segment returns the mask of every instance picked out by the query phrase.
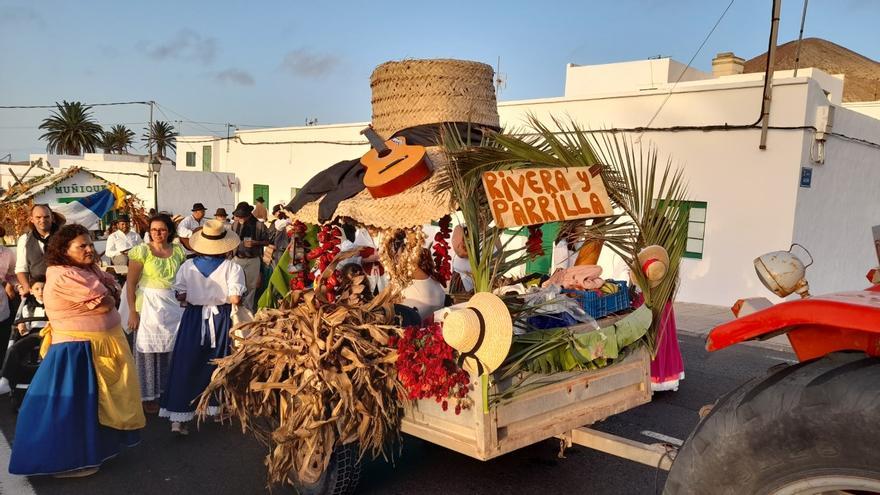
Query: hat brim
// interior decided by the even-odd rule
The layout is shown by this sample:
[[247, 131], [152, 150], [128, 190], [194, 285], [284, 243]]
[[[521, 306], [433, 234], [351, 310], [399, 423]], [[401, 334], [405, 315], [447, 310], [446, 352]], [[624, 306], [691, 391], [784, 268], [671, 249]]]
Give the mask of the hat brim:
[[[452, 212], [457, 208], [451, 198], [449, 191], [442, 191], [439, 186], [447, 163], [446, 155], [439, 146], [426, 147], [426, 152], [433, 172], [430, 178], [398, 194], [374, 199], [366, 188], [356, 195], [339, 203], [332, 218], [347, 217], [363, 225], [381, 228], [402, 228], [428, 224]], [[287, 211], [290, 220], [297, 220], [309, 224], [322, 224], [319, 220], [319, 205], [323, 197], [306, 204], [295, 213]]]
[[[497, 296], [488, 292], [478, 292], [465, 305], [469, 308], [473, 308], [479, 311], [485, 322], [485, 333], [483, 342], [474, 354], [489, 374], [500, 367], [508, 356], [512, 342], [513, 332], [513, 325], [509, 310], [502, 300]], [[465, 359], [464, 366], [469, 371], [476, 372], [478, 368], [473, 359]]]
[[203, 231], [199, 230], [190, 237], [189, 242], [191, 249], [198, 253], [208, 255], [218, 255], [227, 253], [238, 247], [241, 241], [238, 235], [234, 232], [230, 230], [226, 230], [223, 239], [208, 239], [203, 236]]

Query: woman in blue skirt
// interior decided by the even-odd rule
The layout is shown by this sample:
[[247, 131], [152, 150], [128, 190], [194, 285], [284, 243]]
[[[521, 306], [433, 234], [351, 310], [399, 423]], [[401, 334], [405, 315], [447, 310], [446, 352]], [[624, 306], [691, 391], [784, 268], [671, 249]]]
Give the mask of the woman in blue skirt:
[[28, 390], [18, 415], [9, 468], [10, 473], [25, 475], [51, 474], [60, 477], [92, 475], [104, 461], [118, 454], [121, 446], [133, 446], [139, 442], [139, 430], [145, 426], [138, 381], [132, 356], [120, 325], [120, 316], [116, 309], [119, 288], [112, 276], [99, 270], [96, 264], [97, 256], [88, 229], [76, 224], [64, 227], [51, 237], [45, 252], [47, 267], [44, 303], [49, 325], [41, 332], [44, 336], [41, 354], [45, 355]]
[[[190, 246], [197, 256], [183, 263], [178, 271], [173, 289], [177, 292], [178, 299], [186, 304], [174, 345], [168, 379], [160, 404], [159, 416], [170, 418], [172, 432], [182, 435], [188, 434], [186, 423], [193, 419], [197, 399], [207, 386], [216, 367], [211, 361], [228, 355], [230, 351], [231, 306], [239, 304], [246, 289], [244, 273], [241, 267], [227, 258], [227, 254], [240, 244], [239, 237], [217, 220], [209, 220], [202, 229], [193, 234], [189, 241]], [[211, 407], [207, 414], [212, 415], [218, 412], [218, 407]]]

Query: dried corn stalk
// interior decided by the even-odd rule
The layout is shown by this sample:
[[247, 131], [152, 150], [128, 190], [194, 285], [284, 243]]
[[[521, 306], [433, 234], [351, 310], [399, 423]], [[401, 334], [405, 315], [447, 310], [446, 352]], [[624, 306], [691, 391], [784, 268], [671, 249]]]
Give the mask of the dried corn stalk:
[[[386, 456], [386, 447], [399, 440], [405, 390], [397, 378], [394, 366], [396, 352], [387, 346], [388, 338], [397, 331], [393, 307], [393, 293], [387, 290], [366, 304], [359, 296], [364, 286], [359, 278], [342, 292], [335, 303], [329, 303], [313, 291], [293, 291], [278, 308], [259, 311], [254, 321], [236, 326], [245, 337], [236, 337], [238, 348], [228, 357], [218, 360], [218, 367], [210, 384], [201, 398], [198, 410], [204, 414], [212, 395], [219, 397], [224, 407], [241, 421], [243, 431], [250, 430], [270, 448], [266, 460], [270, 483], [284, 482], [292, 472], [301, 480], [313, 479], [326, 469], [334, 446], [358, 441], [362, 453]], [[328, 275], [335, 266], [330, 266], [324, 275]]]

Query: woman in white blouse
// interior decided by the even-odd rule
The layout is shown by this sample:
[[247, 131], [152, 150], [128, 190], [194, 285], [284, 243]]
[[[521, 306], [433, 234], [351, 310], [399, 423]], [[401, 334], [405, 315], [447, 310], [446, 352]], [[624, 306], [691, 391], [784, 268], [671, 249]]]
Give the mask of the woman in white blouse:
[[[240, 244], [239, 236], [214, 219], [208, 221], [202, 229], [194, 233], [188, 242], [197, 255], [183, 263], [177, 273], [174, 288], [179, 301], [187, 303], [178, 330], [173, 350], [168, 382], [161, 399], [159, 416], [170, 418], [172, 432], [182, 435], [189, 434], [186, 425], [194, 416], [195, 405], [193, 401], [205, 390], [216, 367], [212, 360], [227, 356], [230, 351], [229, 329], [232, 325], [232, 306], [240, 304], [242, 296], [246, 290], [244, 273], [241, 267], [227, 258], [227, 254]], [[207, 414], [212, 415], [219, 413], [218, 407], [211, 407]]]

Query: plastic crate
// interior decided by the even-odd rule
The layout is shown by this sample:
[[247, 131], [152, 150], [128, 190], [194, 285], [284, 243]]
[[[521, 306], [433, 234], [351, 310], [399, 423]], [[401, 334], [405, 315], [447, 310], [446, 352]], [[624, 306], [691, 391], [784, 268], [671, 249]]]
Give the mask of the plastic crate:
[[604, 294], [600, 295], [597, 291], [593, 290], [588, 291], [564, 289], [563, 293], [568, 295], [578, 301], [587, 314], [596, 319], [630, 308], [632, 304], [631, 301], [627, 281], [607, 280], [616, 284], [619, 288], [618, 292], [611, 294]]

